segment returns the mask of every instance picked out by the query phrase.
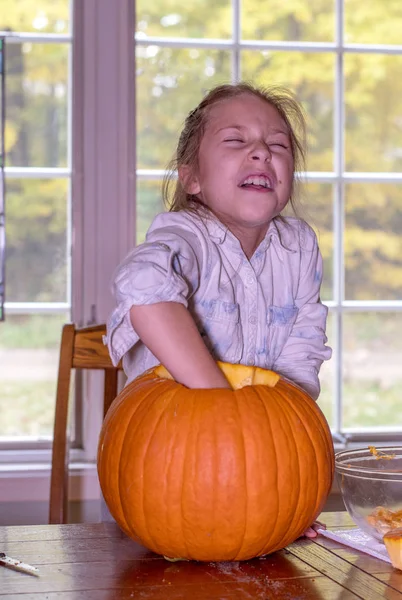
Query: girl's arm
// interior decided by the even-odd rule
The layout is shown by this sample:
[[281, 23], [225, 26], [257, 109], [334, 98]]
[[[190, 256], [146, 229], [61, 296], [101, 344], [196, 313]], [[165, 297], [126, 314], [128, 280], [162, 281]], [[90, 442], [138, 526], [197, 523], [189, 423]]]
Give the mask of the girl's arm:
[[193, 319], [186, 307], [178, 302], [161, 302], [153, 304], [132, 306], [130, 310], [130, 319], [133, 327], [142, 341], [172, 375], [175, 380], [190, 388], [230, 388], [230, 385], [212, 357], [204, 343]]
[[320, 385], [318, 375], [322, 362], [331, 358], [331, 350], [326, 344], [327, 340], [325, 332], [328, 308], [320, 302], [320, 290], [322, 279], [322, 258], [318, 246], [316, 235], [308, 225], [302, 224], [303, 237], [299, 285], [295, 303], [298, 308], [298, 314], [289, 337], [273, 366], [273, 370], [290, 379], [299, 385], [316, 400], [320, 392]]

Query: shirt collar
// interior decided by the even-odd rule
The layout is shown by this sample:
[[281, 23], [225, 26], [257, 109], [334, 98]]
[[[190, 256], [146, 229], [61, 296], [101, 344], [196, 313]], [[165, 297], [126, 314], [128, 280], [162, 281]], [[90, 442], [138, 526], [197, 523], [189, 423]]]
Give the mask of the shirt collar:
[[[256, 250], [255, 254], [259, 254], [265, 252], [272, 243], [277, 246], [281, 246], [286, 252], [293, 253], [296, 251], [292, 246], [294, 246], [294, 232], [292, 227], [285, 219], [279, 218], [274, 218], [270, 223], [268, 229], [264, 238], [261, 242]], [[212, 240], [219, 245], [224, 243], [241, 248], [238, 240], [222, 222], [210, 212], [205, 218], [205, 225]]]

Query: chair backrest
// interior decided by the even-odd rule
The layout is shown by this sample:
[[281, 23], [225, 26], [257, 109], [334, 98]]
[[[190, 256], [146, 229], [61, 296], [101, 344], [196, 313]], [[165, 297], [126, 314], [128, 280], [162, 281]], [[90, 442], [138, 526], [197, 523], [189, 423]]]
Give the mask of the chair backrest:
[[52, 457], [50, 490], [49, 523], [58, 524], [67, 522], [68, 488], [68, 426], [69, 398], [71, 374], [72, 369], [99, 369], [104, 371], [103, 415], [105, 416], [107, 411], [117, 394], [118, 386], [118, 371], [122, 369], [121, 363], [115, 368], [112, 363], [107, 348], [103, 342], [103, 337], [106, 333], [105, 325], [77, 329], [74, 324], [68, 324], [63, 327], [61, 342], [57, 385]]

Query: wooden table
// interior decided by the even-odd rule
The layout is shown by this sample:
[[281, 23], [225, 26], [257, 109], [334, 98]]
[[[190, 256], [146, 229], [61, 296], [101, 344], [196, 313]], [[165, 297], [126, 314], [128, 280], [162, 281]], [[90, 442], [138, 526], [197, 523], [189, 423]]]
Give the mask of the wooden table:
[[[269, 600], [273, 599], [290, 600], [343, 600], [359, 598], [373, 600], [381, 598], [402, 600], [402, 571], [395, 570], [389, 564], [320, 537], [314, 540], [300, 539], [286, 549], [264, 558], [240, 563], [220, 563], [170, 562], [148, 551], [125, 536], [114, 523], [25, 526], [0, 527], [0, 550], [13, 557], [37, 566], [40, 570], [39, 578], [0, 567], [0, 599], [17, 600], [99, 600], [130, 599], [155, 600]], [[329, 528], [350, 527], [352, 522], [346, 513], [323, 513], [320, 518]]]

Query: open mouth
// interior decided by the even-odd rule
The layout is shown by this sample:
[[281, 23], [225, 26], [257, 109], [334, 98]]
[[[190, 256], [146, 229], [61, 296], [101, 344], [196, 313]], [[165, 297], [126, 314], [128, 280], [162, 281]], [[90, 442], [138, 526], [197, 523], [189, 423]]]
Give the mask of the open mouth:
[[273, 186], [272, 182], [268, 177], [264, 175], [260, 175], [256, 176], [253, 175], [246, 178], [240, 185], [241, 188], [261, 190], [273, 190]]

